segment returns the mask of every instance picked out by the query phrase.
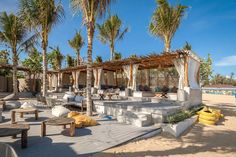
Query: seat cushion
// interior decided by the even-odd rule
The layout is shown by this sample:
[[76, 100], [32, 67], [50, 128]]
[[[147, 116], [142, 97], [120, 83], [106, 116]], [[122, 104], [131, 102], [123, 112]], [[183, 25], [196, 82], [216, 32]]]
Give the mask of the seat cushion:
[[32, 103], [28, 102], [24, 102], [21, 106], [20, 108], [25, 109], [30, 108], [34, 108], [36, 106]]
[[82, 96], [76, 96], [75, 99], [76, 102], [80, 102], [81, 103], [84, 99], [84, 97]]
[[69, 113], [68, 116], [69, 118], [73, 118], [75, 120], [75, 124], [77, 128], [92, 126], [94, 126], [98, 124], [97, 121], [88, 116], [84, 115], [81, 115], [80, 113], [73, 111]]
[[65, 94], [63, 97], [64, 100], [72, 99], [76, 96], [69, 94]]
[[17, 101], [6, 101], [5, 103], [6, 109], [16, 109], [21, 107], [21, 103]]
[[52, 108], [52, 115], [56, 117], [63, 117], [67, 115], [70, 111], [70, 110], [62, 106], [56, 106]]

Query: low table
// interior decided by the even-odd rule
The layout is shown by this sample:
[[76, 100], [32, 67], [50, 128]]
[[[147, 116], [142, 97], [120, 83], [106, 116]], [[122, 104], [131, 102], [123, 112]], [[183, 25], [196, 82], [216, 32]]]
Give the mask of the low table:
[[20, 113], [20, 117], [23, 118], [23, 115], [26, 113], [30, 113], [28, 114], [32, 113], [35, 114], [35, 120], [38, 120], [38, 110], [34, 108], [29, 108], [27, 109], [15, 109], [11, 110], [11, 120], [12, 124], [15, 123], [15, 117], [16, 113]]
[[51, 118], [46, 120], [41, 123], [41, 135], [42, 137], [46, 136], [46, 125], [59, 126], [63, 126], [63, 129], [66, 129], [66, 125], [70, 125], [70, 136], [74, 136], [75, 132], [75, 120], [72, 118], [68, 118], [58, 117], [60, 118], [55, 117], [53, 118]]
[[27, 124], [3, 124], [5, 125], [0, 125], [0, 137], [11, 136], [14, 138], [15, 138], [17, 134], [21, 134], [21, 147], [23, 148], [27, 148], [27, 143], [28, 131], [30, 128], [31, 127]]

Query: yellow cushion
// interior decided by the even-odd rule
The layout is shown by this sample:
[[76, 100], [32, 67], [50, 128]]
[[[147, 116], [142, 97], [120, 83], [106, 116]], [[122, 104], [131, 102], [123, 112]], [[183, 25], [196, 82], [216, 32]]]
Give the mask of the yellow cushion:
[[98, 124], [97, 121], [88, 116], [84, 115], [81, 115], [77, 112], [73, 111], [69, 113], [68, 116], [70, 118], [76, 119], [75, 120], [75, 124], [76, 128], [86, 127], [90, 126], [94, 126]]

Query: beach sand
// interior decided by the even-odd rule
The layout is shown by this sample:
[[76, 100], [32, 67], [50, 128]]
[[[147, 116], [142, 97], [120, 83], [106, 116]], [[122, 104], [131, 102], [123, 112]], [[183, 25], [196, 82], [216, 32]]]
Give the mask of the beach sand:
[[133, 142], [101, 152], [97, 154], [93, 155], [93, 157], [106, 157], [110, 156], [115, 157], [150, 157], [165, 156], [178, 157], [182, 156], [187, 157], [236, 157], [236, 102], [233, 96], [215, 95], [203, 94], [203, 102], [208, 105], [221, 109], [225, 117], [215, 126], [205, 126], [198, 123], [182, 136], [179, 138], [175, 138], [170, 135], [163, 133], [155, 137], [144, 140]]

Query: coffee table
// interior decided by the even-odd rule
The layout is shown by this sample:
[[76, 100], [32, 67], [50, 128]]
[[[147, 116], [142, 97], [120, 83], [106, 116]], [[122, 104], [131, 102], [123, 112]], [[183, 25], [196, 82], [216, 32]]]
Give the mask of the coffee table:
[[5, 125], [0, 125], [0, 137], [11, 136], [14, 138], [15, 138], [17, 134], [21, 134], [21, 147], [23, 148], [27, 148], [27, 143], [28, 131], [30, 128], [31, 127], [27, 124], [3, 124]]
[[11, 120], [12, 124], [15, 123], [15, 117], [16, 113], [20, 113], [20, 117], [23, 118], [23, 115], [26, 113], [32, 114], [31, 113], [35, 114], [35, 120], [38, 120], [38, 110], [34, 108], [28, 108], [26, 109], [15, 109], [11, 110]]
[[75, 120], [72, 118], [71, 118], [56, 117], [52, 118], [46, 120], [41, 123], [41, 135], [42, 137], [46, 136], [46, 125], [59, 126], [63, 126], [63, 129], [66, 129], [66, 125], [70, 125], [70, 136], [74, 136], [75, 132]]

